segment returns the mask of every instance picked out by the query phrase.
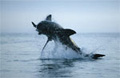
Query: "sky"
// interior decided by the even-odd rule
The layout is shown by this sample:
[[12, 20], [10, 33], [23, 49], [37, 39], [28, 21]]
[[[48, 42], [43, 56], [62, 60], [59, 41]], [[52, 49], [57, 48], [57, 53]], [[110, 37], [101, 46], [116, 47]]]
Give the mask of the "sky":
[[47, 15], [52, 14], [53, 20], [55, 22], [56, 22], [62, 26], [62, 27], [72, 29], [79, 33], [115, 33], [120, 32], [120, 1], [118, 0], [1, 0], [0, 3], [0, 32], [6, 33], [4, 32], [11, 33], [32, 33], [36, 32], [34, 27], [32, 26], [31, 21], [35, 22], [37, 24], [41, 21], [45, 19]]

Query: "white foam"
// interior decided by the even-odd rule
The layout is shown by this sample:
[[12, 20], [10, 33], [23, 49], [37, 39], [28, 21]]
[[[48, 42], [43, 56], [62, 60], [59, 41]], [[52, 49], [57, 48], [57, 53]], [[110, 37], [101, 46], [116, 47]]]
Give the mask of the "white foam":
[[[55, 44], [54, 44], [53, 49], [49, 50], [51, 49], [48, 47], [47, 47], [42, 51], [41, 52], [41, 57], [39, 58], [44, 59], [70, 59], [79, 58], [83, 58], [83, 55], [81, 55], [74, 51], [70, 48], [65, 45], [62, 44], [59, 40], [58, 38], [57, 41], [54, 41]], [[51, 44], [52, 46], [53, 44], [53, 43]], [[50, 46], [50, 45], [49, 44], [49, 46]], [[47, 49], [48, 49], [48, 50], [47, 51]]]
[[[82, 54], [80, 54], [70, 48], [65, 45], [64, 45], [60, 42], [58, 38], [57, 39], [56, 41], [49, 42], [43, 51], [41, 51], [41, 55], [40, 59], [91, 59], [91, 58], [93, 54], [94, 53], [89, 53], [86, 48], [81, 48], [81, 50]], [[52, 47], [54, 48], [51, 48]]]

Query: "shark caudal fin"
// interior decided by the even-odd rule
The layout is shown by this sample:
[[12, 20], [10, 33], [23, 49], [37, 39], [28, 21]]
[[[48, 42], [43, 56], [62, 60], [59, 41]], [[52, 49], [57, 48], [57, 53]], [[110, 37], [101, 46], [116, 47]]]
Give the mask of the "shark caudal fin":
[[92, 59], [97, 59], [106, 55], [101, 54], [93, 54], [92, 57]]
[[36, 28], [37, 25], [34, 24], [34, 22], [32, 22], [32, 25]]

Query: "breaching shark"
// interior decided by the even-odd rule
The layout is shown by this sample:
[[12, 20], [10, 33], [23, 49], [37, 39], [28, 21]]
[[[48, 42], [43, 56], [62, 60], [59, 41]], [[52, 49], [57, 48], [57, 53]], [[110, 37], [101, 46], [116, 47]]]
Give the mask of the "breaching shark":
[[[33, 26], [37, 29], [35, 30], [39, 32], [38, 33], [40, 36], [41, 34], [46, 35], [48, 39], [47, 40], [47, 41], [44, 46], [42, 50], [44, 50], [44, 49], [49, 41], [54, 40], [55, 41], [59, 40], [64, 46], [65, 44], [67, 48], [68, 47], [75, 51], [77, 53], [81, 55], [82, 53], [82, 51], [80, 49], [74, 42], [70, 37], [72, 35], [76, 33], [74, 30], [70, 29], [65, 29], [60, 25], [52, 21], [52, 15], [51, 14], [47, 16], [45, 20], [44, 20], [37, 24], [39, 25], [37, 25], [33, 22], [32, 21]], [[92, 56], [91, 56], [93, 59], [97, 59], [97, 58], [105, 56], [106, 55], [100, 54], [92, 54]], [[85, 56], [89, 56], [88, 54]]]

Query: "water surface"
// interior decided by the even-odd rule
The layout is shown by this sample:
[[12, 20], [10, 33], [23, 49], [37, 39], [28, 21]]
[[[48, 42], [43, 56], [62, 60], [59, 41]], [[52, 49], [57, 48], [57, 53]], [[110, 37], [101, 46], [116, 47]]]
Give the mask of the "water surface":
[[[35, 33], [36, 34], [19, 34], [13, 33], [11, 34], [5, 33], [0, 35], [0, 62], [0, 72], [1, 78], [89, 78], [119, 78], [120, 76], [120, 51], [120, 34], [116, 33], [106, 34], [107, 33], [99, 34], [78, 34], [71, 36], [72, 38], [76, 43], [84, 52], [89, 53], [93, 52], [97, 53], [101, 53], [106, 55], [104, 58], [96, 60], [82, 59], [60, 59], [42, 60], [40, 59], [41, 55], [41, 51], [47, 39], [47, 37], [43, 35], [39, 36]], [[45, 52], [46, 57], [50, 57], [51, 53], [54, 49], [55, 46], [53, 41], [49, 43], [45, 49], [46, 54]], [[63, 54], [65, 54], [61, 49], [60, 51], [58, 54], [58, 55]], [[66, 55], [65, 57], [68, 57], [66, 53]], [[73, 54], [69, 55], [69, 56], [73, 56], [71, 55]], [[49, 53], [47, 52], [50, 51]]]

